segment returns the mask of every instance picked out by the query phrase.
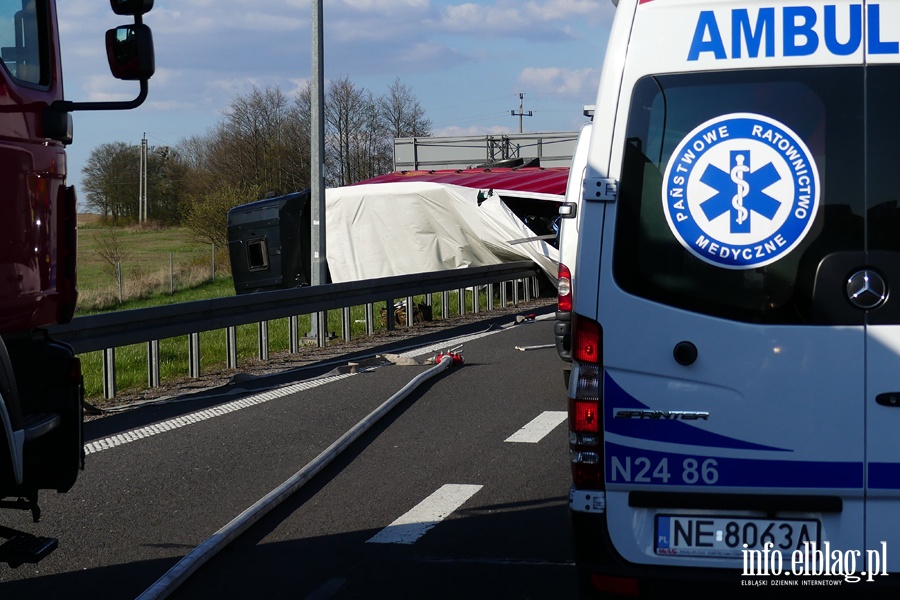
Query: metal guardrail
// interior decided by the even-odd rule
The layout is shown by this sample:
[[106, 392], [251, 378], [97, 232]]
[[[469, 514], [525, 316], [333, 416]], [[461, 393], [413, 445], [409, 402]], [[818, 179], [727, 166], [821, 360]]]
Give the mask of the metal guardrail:
[[[396, 299], [405, 298], [410, 308], [413, 297], [441, 292], [445, 294], [442, 306], [446, 318], [450, 291], [485, 285], [489, 285], [487, 309], [493, 309], [493, 284], [501, 284], [500, 301], [506, 305], [506, 283], [524, 280], [532, 284], [524, 286], [526, 301], [534, 288], [535, 278], [542, 271], [530, 260], [483, 267], [477, 267], [256, 293], [222, 298], [101, 314], [75, 318], [71, 323], [47, 328], [52, 337], [71, 345], [76, 353], [104, 351], [103, 369], [104, 395], [108, 398], [115, 397], [115, 348], [142, 343], [148, 343], [148, 382], [151, 387], [159, 387], [159, 340], [189, 335], [189, 374], [199, 378], [199, 332], [227, 329], [227, 368], [236, 368], [237, 354], [234, 327], [258, 322], [261, 339], [268, 320], [291, 318], [290, 352], [298, 352], [297, 315], [319, 314], [332, 310], [343, 309], [343, 338], [349, 340], [349, 307], [366, 305], [367, 332], [374, 332], [374, 302], [386, 302], [390, 307]], [[320, 347], [326, 344], [325, 332], [320, 326], [317, 341]], [[479, 311], [478, 291], [476, 287], [473, 302], [474, 311]], [[407, 310], [407, 326], [413, 326], [413, 310]], [[518, 302], [518, 285], [512, 285], [514, 301]], [[388, 327], [393, 328], [393, 319], [387, 318]], [[461, 299], [460, 312], [465, 310]]]

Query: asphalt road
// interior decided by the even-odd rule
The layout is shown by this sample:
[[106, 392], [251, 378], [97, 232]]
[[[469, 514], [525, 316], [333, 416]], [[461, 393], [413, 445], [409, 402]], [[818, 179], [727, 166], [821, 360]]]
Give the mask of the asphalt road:
[[[282, 598], [575, 598], [576, 590], [566, 504], [569, 481], [562, 365], [552, 347], [552, 319], [538, 318], [515, 326], [510, 316], [494, 322], [492, 333], [463, 342], [464, 365], [447, 369], [424, 382], [315, 477], [206, 562], [192, 576], [171, 591], [171, 598]], [[141, 409], [87, 423], [88, 466], [71, 493], [43, 495], [44, 520], [33, 526], [27, 514], [3, 515], [5, 525], [59, 538], [61, 547], [42, 562], [13, 570], [0, 565], [0, 598], [137, 598], [238, 515], [295, 474], [353, 426], [431, 365], [393, 365], [314, 377], [312, 368], [229, 387], [226, 393]], [[441, 342], [411, 358], [420, 362], [449, 343]]]

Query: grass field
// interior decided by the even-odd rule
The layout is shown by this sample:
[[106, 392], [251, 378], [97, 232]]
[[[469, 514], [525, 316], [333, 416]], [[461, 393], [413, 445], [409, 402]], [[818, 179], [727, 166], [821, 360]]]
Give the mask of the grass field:
[[[80, 215], [78, 235], [78, 276], [79, 298], [77, 315], [82, 315], [137, 306], [131, 305], [134, 300], [151, 299], [151, 305], [167, 303], [167, 298], [177, 302], [186, 301], [177, 293], [195, 288], [221, 277], [230, 277], [226, 253], [227, 249], [217, 249], [214, 256], [212, 245], [198, 244], [187, 228], [131, 227], [104, 227], [96, 215]], [[215, 297], [231, 286], [230, 279], [227, 284], [209, 292]], [[118, 272], [113, 263], [115, 258], [120, 259]], [[116, 247], [114, 252], [103, 250], [112, 246]]]

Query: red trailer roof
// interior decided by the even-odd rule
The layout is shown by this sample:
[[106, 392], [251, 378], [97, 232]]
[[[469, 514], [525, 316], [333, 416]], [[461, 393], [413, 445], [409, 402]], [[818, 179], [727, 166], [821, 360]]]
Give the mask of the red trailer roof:
[[411, 181], [442, 183], [480, 189], [492, 189], [560, 195], [565, 195], [569, 167], [523, 167], [521, 168], [484, 168], [449, 170], [426, 170], [394, 172], [360, 182], [354, 185]]

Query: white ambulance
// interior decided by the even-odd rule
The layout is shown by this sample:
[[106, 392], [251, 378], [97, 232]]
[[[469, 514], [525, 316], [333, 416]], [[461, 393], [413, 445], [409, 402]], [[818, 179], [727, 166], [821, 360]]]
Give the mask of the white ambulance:
[[834, 589], [857, 598], [900, 580], [900, 1], [619, 0], [597, 97], [581, 210], [573, 307], [569, 425], [573, 482], [570, 499], [578, 569], [585, 588], [621, 595], [643, 595], [681, 580], [700, 594], [717, 583], [736, 594], [753, 586], [793, 588]]
[[[579, 209], [582, 199], [583, 183], [589, 147], [592, 124], [590, 120], [582, 125], [578, 135], [568, 176], [564, 203], [559, 208], [558, 240], [559, 260], [557, 279], [558, 300], [554, 326], [555, 347], [560, 358], [566, 363], [571, 362], [571, 316], [574, 282], [573, 278], [576, 262], [579, 222]], [[585, 106], [584, 116], [593, 117], [593, 106]], [[564, 379], [568, 387], [569, 369], [567, 364], [564, 373]]]

